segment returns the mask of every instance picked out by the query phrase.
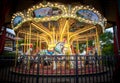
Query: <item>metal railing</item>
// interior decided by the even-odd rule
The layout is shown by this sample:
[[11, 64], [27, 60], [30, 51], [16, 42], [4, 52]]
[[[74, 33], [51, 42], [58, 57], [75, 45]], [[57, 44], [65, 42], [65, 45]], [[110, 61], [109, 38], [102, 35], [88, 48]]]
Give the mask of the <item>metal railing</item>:
[[[81, 55], [70, 55], [72, 56], [67, 55], [57, 56], [59, 55], [54, 56], [50, 56], [46, 55], [42, 56], [40, 55], [38, 55], [34, 57], [29, 57], [27, 56], [18, 58], [18, 60], [12, 59], [7, 59], [1, 58], [0, 61], [0, 83], [10, 83], [8, 82], [13, 83], [112, 83], [113, 81], [113, 71], [116, 69], [114, 68], [115, 62], [115, 58], [112, 56], [101, 56], [95, 57], [91, 55], [87, 56]], [[15, 61], [17, 61], [16, 63], [15, 65]]]

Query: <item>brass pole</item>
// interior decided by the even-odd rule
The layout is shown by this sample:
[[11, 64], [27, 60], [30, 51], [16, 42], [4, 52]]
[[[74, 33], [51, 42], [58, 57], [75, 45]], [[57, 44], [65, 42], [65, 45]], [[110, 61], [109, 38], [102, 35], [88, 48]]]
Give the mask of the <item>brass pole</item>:
[[87, 49], [86, 54], [88, 54], [88, 38], [87, 36], [86, 47], [86, 51]]
[[94, 36], [94, 38], [95, 50], [97, 48], [96, 41], [96, 36]]
[[52, 29], [53, 27], [53, 37], [52, 44], [56, 43], [55, 42], [55, 29], [53, 25]]
[[67, 23], [68, 25], [68, 20], [66, 20], [65, 24], [60, 34], [60, 41], [63, 41], [63, 36], [66, 29]]
[[28, 50], [28, 46], [29, 38], [27, 37], [29, 37], [27, 33], [26, 38], [26, 52]]
[[[31, 25], [30, 23], [30, 27], [29, 34], [30, 32], [29, 39], [29, 48], [30, 50], [31, 40]], [[31, 53], [28, 54], [31, 55]]]
[[31, 24], [30, 22], [29, 34], [30, 33], [29, 38], [29, 42], [28, 46], [29, 44], [29, 48], [28, 59], [28, 71], [30, 68], [30, 60], [31, 52], [30, 48], [31, 42]]
[[18, 41], [19, 31], [17, 34], [16, 45], [16, 51], [15, 62], [15, 67], [17, 65], [17, 61], [18, 53]]
[[41, 36], [39, 42], [39, 48], [41, 52]]
[[37, 42], [36, 49], [38, 49], [38, 33], [37, 36]]
[[98, 55], [101, 55], [100, 47], [100, 43], [98, 33], [97, 27], [96, 30], [96, 35], [97, 39], [96, 37], [97, 43]]
[[25, 49], [26, 45], [25, 47], [26, 41], [26, 33], [25, 35], [24, 42], [23, 46], [24, 44], [24, 52], [25, 54]]

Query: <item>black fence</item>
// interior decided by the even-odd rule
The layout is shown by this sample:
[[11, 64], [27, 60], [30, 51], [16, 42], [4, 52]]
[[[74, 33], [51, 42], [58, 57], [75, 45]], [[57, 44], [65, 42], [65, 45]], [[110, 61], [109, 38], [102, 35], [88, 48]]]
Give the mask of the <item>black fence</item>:
[[113, 73], [115, 69], [114, 64], [115, 66], [115, 58], [112, 56], [100, 56], [96, 57], [92, 56], [76, 55], [71, 56], [67, 55], [57, 56], [59, 55], [54, 56], [50, 56], [44, 55], [45, 56], [38, 55], [33, 57], [24, 55], [17, 58], [17, 60], [13, 59], [7, 59], [1, 58], [0, 61], [0, 83], [113, 83]]

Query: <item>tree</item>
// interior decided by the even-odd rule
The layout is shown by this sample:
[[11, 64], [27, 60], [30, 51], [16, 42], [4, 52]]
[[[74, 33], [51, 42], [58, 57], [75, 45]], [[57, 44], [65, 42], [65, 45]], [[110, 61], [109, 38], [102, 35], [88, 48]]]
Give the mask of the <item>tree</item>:
[[113, 55], [114, 54], [113, 45], [113, 33], [112, 32], [108, 32], [108, 31], [100, 35], [100, 43], [101, 41], [100, 45], [101, 43], [102, 54], [105, 55]]

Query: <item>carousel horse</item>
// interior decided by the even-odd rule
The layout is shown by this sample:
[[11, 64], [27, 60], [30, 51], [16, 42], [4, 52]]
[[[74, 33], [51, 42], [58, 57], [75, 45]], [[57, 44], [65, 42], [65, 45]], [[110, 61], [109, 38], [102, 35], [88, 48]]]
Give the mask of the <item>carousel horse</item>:
[[[54, 50], [56, 54], [54, 55], [66, 55], [68, 48], [65, 47], [65, 43], [63, 42], [58, 42], [55, 47]], [[56, 59], [59, 59], [59, 61], [62, 61], [63, 65], [66, 63], [66, 59], [65, 61], [66, 57], [64, 56], [62, 56]], [[74, 61], [70, 61], [70, 67], [74, 68], [73, 67], [74, 65]], [[74, 56], [70, 56], [70, 59], [73, 60], [74, 60], [75, 57]], [[55, 65], [53, 69], [56, 69], [56, 66], [54, 61], [54, 65]], [[68, 54], [69, 54], [69, 53], [68, 52]]]
[[17, 60], [17, 65], [16, 63], [17, 67], [20, 67], [22, 65], [24, 57], [26, 56], [24, 55], [18, 55]]
[[[57, 63], [58, 61], [57, 60], [59, 60], [59, 62], [62, 62], [63, 64], [65, 64], [65, 62], [64, 60], [66, 57], [62, 56], [62, 55], [65, 55], [64, 51], [65, 49], [64, 49], [64, 45], [65, 43], [64, 42], [58, 42], [54, 48], [54, 50], [47, 50], [47, 49], [42, 50], [39, 52], [40, 56], [44, 57], [44, 58], [42, 58], [44, 63], [50, 64], [52, 61], [50, 57], [46, 57], [49, 56], [49, 55], [52, 56], [52, 55], [61, 55], [60, 57], [56, 57], [54, 56], [54, 61], [53, 61], [53, 70], [55, 70], [57, 68]], [[46, 56], [46, 55], [48, 55]], [[45, 56], [45, 57], [44, 56]], [[36, 57], [37, 58], [37, 57]], [[48, 63], [47, 62], [48, 62]]]
[[[66, 43], [62, 42], [58, 42], [54, 48], [54, 53], [55, 51], [54, 55], [66, 55], [63, 53], [64, 45]], [[62, 60], [65, 58], [61, 56], [59, 57], [53, 57], [55, 58], [53, 62], [53, 69], [54, 71], [57, 67], [57, 60], [61, 61]]]
[[[52, 62], [51, 58], [50, 57], [50, 56], [57, 55], [65, 55], [63, 54], [64, 42], [58, 42], [54, 48], [52, 49], [54, 50], [49, 50], [45, 49], [40, 51], [39, 54], [41, 56], [42, 62], [44, 65], [50, 65]], [[54, 57], [55, 62], [54, 60], [53, 63], [53, 69], [56, 69], [56, 64], [57, 66], [56, 62], [58, 62], [55, 60], [61, 59], [63, 58]], [[37, 55], [35, 60], [37, 61], [38, 57]], [[49, 57], [48, 58], [48, 56], [49, 56]]]
[[47, 66], [51, 64], [52, 60], [49, 60], [51, 59], [46, 56], [51, 55], [54, 53], [52, 51], [50, 52], [49, 53], [47, 49], [43, 49], [45, 50], [41, 50], [36, 56], [35, 59], [35, 63], [38, 63], [39, 60], [39, 63], [45, 65], [43, 66]]
[[59, 55], [63, 55], [63, 51], [64, 45], [66, 43], [62, 42], [58, 42], [54, 48], [54, 51]]
[[25, 54], [22, 53], [22, 54], [18, 56], [17, 61], [17, 65], [22, 65], [26, 70], [28, 63], [29, 60], [30, 62], [30, 67], [33, 65], [34, 61], [34, 60], [33, 56], [28, 57], [28, 56], [32, 50], [32, 48], [30, 48], [30, 50], [29, 48]]

